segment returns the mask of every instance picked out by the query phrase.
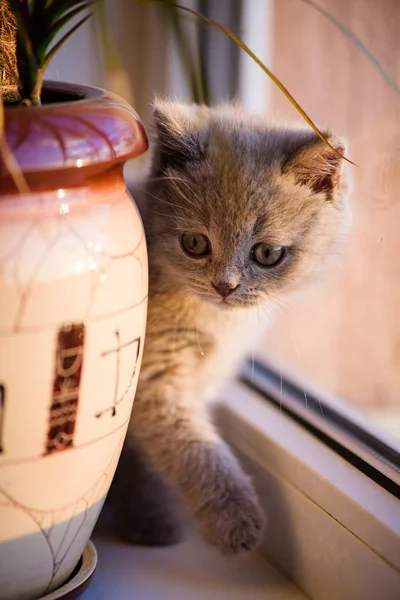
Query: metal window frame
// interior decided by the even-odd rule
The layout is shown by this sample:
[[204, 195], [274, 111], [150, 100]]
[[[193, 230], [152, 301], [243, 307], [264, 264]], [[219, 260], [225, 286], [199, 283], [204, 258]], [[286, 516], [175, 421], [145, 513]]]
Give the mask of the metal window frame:
[[264, 361], [256, 360], [247, 363], [242, 375], [242, 381], [301, 425], [338, 454], [396, 497], [400, 499], [400, 454], [398, 441], [368, 422], [351, 410], [346, 410], [340, 405], [320, 394], [316, 394], [312, 389], [306, 389], [275, 370]]

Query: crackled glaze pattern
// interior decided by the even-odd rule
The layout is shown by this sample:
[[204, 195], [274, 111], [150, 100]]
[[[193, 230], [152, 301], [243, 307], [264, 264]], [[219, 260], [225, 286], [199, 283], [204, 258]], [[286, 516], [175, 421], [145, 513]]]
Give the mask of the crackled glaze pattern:
[[[112, 479], [126, 432], [138, 377], [147, 306], [147, 254], [141, 221], [120, 177], [120, 183], [103, 181], [101, 185], [31, 194], [27, 197], [9, 196], [0, 198], [0, 375], [1, 397], [0, 422], [0, 582], [4, 600], [36, 597], [58, 586], [73, 570], [91, 533]], [[24, 563], [24, 577], [30, 576], [29, 593], [18, 571], [22, 556]]]
[[43, 91], [43, 105], [32, 110], [19, 107], [5, 108], [4, 135], [8, 148], [23, 173], [28, 191], [21, 196], [2, 153], [0, 153], [0, 595], [2, 600], [32, 600], [58, 587], [66, 580], [78, 562], [95, 523], [111, 483], [126, 432], [139, 373], [147, 307], [147, 256], [142, 222], [122, 179], [123, 163], [145, 152], [148, 141], [139, 117], [126, 102], [101, 90], [57, 82], [46, 82]]

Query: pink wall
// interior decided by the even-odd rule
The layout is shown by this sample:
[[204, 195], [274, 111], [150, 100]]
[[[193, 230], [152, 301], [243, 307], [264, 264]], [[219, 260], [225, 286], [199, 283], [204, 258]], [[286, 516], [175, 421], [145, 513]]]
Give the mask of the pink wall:
[[[369, 407], [390, 404], [400, 406], [400, 95], [393, 91], [358, 48], [354, 47], [339, 30], [308, 5], [298, 0], [275, 0], [273, 69], [312, 118], [321, 125], [329, 125], [349, 141], [348, 156], [360, 166], [351, 168], [355, 185], [353, 201], [354, 226], [343, 260], [343, 267], [330, 284], [304, 293], [295, 301], [285, 304], [277, 323], [266, 342], [266, 346], [276, 362], [304, 374], [306, 378], [347, 399]], [[400, 86], [400, 2], [393, 0], [317, 0], [319, 5], [327, 9], [357, 34], [375, 55]], [[273, 113], [297, 119], [295, 111], [279, 91], [274, 89], [272, 100]]]

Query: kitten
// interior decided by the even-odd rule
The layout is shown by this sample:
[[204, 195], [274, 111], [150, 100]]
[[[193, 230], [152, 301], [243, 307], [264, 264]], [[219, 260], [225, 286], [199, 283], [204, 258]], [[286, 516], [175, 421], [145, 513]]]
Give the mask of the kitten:
[[[263, 535], [264, 517], [250, 481], [224, 441], [218, 435], [207, 415], [207, 405], [225, 379], [234, 375], [245, 355], [254, 347], [263, 329], [261, 321], [274, 307], [279, 298], [324, 273], [348, 224], [347, 194], [342, 175], [342, 159], [308, 129], [275, 128], [230, 106], [212, 108], [157, 102], [154, 113], [156, 131], [155, 150], [144, 201], [140, 206], [148, 243], [150, 282], [147, 332], [141, 373], [125, 448], [111, 492], [120, 536], [133, 543], [168, 545], [179, 539], [180, 528], [174, 495], [176, 491], [193, 516], [204, 538], [225, 553], [239, 553], [258, 547]], [[342, 141], [326, 133], [340, 155], [346, 150]]]

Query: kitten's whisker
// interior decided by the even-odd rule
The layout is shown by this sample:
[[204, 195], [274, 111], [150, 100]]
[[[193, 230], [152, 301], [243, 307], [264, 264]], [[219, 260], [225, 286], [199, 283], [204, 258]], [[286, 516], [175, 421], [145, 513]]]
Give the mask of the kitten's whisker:
[[181, 176], [171, 175], [169, 174], [167, 175], [155, 177], [148, 177], [147, 180], [149, 182], [167, 181], [174, 182], [172, 183], [177, 182], [182, 183], [192, 191], [192, 187], [190, 182], [188, 179]]
[[200, 344], [198, 328], [196, 324], [195, 329], [196, 327], [197, 342], [201, 357], [202, 356], [204, 356], [204, 353]]
[[184, 213], [188, 216], [191, 214], [189, 209], [182, 205], [177, 204], [167, 199], [157, 196], [146, 189], [144, 188], [138, 188], [145, 194], [150, 196], [159, 202], [164, 203], [171, 207], [178, 209], [181, 214]]
[[152, 182], [165, 181], [174, 180], [183, 182], [189, 185], [189, 182], [185, 179], [181, 177], [170, 175], [164, 175], [166, 176], [162, 176], [154, 177], [156, 176], [146, 178], [147, 183], [148, 182]]
[[[193, 204], [193, 201], [189, 199], [179, 187], [173, 182], [172, 181], [172, 186], [175, 191], [183, 200], [191, 205]], [[193, 193], [191, 189], [190, 191]]]
[[[288, 330], [288, 334], [292, 344], [298, 356], [300, 364], [300, 371], [304, 374], [304, 366], [300, 352], [298, 346], [296, 345], [289, 329]], [[304, 395], [305, 403], [306, 408], [308, 408], [308, 399], [306, 390], [305, 379], [304, 375], [302, 377], [302, 382]]]
[[324, 417], [322, 418], [326, 418], [325, 414], [324, 413], [321, 401], [319, 395], [316, 395], [320, 410], [321, 414]]
[[[255, 382], [254, 381], [255, 367], [255, 347], [253, 344], [252, 351], [252, 364], [251, 379], [251, 383]], [[258, 325], [260, 321], [259, 312], [259, 306], [257, 306], [257, 317], [258, 323], [257, 323]], [[255, 319], [256, 315], [254, 312], [254, 317]]]
[[291, 313], [288, 311], [292, 308], [290, 304], [289, 304], [281, 297], [272, 296], [268, 296], [267, 299], [268, 302], [276, 307], [287, 315], [287, 316], [291, 316]]
[[279, 340], [279, 355], [280, 375], [280, 413], [282, 412], [283, 392], [283, 378], [282, 359], [282, 353], [281, 340]]
[[165, 219], [169, 217], [171, 216], [169, 214], [165, 212], [160, 212], [153, 209], [155, 208], [151, 208], [152, 215], [156, 215], [157, 216]]

